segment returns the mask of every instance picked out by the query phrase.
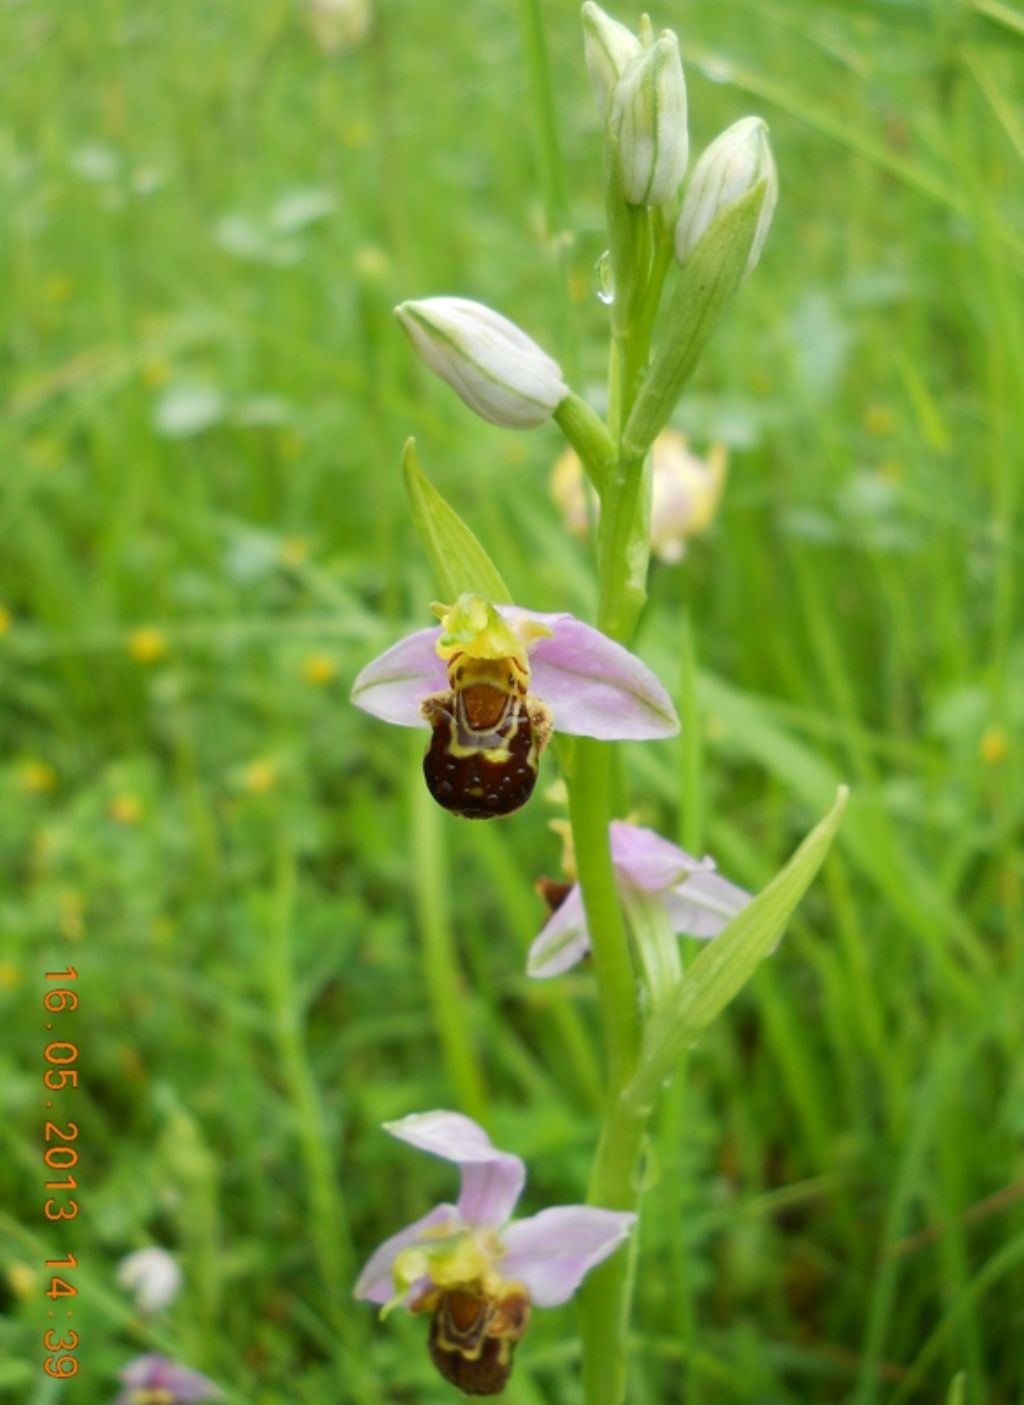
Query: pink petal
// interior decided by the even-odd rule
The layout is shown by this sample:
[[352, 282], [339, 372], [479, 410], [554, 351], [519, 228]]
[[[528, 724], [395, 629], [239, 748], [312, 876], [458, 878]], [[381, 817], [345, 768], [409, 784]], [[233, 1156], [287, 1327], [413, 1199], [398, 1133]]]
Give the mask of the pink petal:
[[[499, 606], [500, 613], [515, 625], [532, 619], [548, 625], [554, 633], [529, 645], [532, 694], [551, 707], [556, 731], [608, 740], [640, 740], [667, 737], [679, 731], [678, 719], [670, 697], [650, 669], [623, 647], [571, 615], [533, 612], [514, 606]], [[433, 627], [409, 635], [366, 666], [354, 681], [351, 697], [354, 704], [388, 722], [405, 726], [425, 725], [419, 706], [426, 695], [447, 688], [446, 668], [434, 650], [441, 629]]]
[[636, 1220], [635, 1214], [584, 1206], [567, 1206], [548, 1209], [508, 1227], [502, 1237], [507, 1252], [500, 1266], [503, 1277], [522, 1282], [536, 1306], [547, 1307], [563, 1303], [571, 1297], [587, 1272], [606, 1258], [624, 1241]]
[[610, 827], [610, 839], [613, 862], [639, 888], [653, 892], [674, 887], [690, 873], [713, 870], [715, 866], [710, 858], [696, 859], [652, 830], [620, 821], [613, 821]]
[[499, 607], [503, 615], [512, 621], [527, 617], [549, 625], [553, 636], [539, 640], [530, 647], [531, 692], [552, 709], [555, 731], [607, 740], [642, 740], [669, 737], [679, 731], [678, 717], [666, 691], [650, 669], [621, 645], [569, 614], [537, 614], [514, 607]]
[[148, 1390], [170, 1392], [176, 1404], [188, 1405], [192, 1402], [215, 1401], [223, 1398], [222, 1393], [214, 1383], [200, 1373], [178, 1365], [159, 1354], [152, 1353], [136, 1359], [120, 1372], [120, 1378], [128, 1392], [120, 1397], [121, 1401], [128, 1402], [132, 1400], [136, 1391], [144, 1392]]
[[665, 894], [663, 900], [674, 931], [680, 934], [700, 938], [712, 938], [722, 931], [731, 919], [752, 901], [752, 895], [713, 872], [695, 871], [681, 883]]
[[461, 1222], [457, 1208], [449, 1204], [442, 1204], [435, 1207], [427, 1214], [383, 1242], [373, 1253], [363, 1269], [353, 1291], [356, 1298], [379, 1304], [387, 1303], [394, 1296], [393, 1265], [399, 1253], [424, 1238], [431, 1242], [425, 1232], [439, 1225]]
[[577, 883], [571, 890], [563, 902], [551, 917], [531, 946], [528, 956], [527, 972], [530, 977], [542, 979], [556, 976], [575, 966], [591, 949], [580, 888]]
[[507, 1220], [517, 1202], [525, 1181], [525, 1167], [520, 1157], [496, 1150], [483, 1129], [471, 1119], [455, 1112], [436, 1111], [409, 1116], [397, 1122], [385, 1124], [385, 1130], [414, 1146], [457, 1164], [461, 1173], [461, 1187], [458, 1205], [458, 1213], [466, 1224], [478, 1226], [499, 1226]]
[[436, 655], [435, 646], [441, 630], [436, 627], [418, 631], [402, 639], [363, 668], [353, 684], [351, 699], [358, 707], [390, 723], [405, 726], [425, 726], [420, 706], [426, 695], [448, 688], [445, 663]]

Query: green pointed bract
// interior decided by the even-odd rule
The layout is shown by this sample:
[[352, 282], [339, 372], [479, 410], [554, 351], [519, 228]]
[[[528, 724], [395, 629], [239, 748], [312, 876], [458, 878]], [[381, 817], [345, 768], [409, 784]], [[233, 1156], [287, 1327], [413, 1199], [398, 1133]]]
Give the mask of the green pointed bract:
[[719, 320], [743, 280], [757, 232], [762, 206], [768, 192], [767, 182], [762, 180], [712, 224], [697, 244], [682, 270], [662, 319], [659, 345], [622, 436], [625, 455], [641, 457], [668, 422], [684, 387]]
[[404, 447], [402, 462], [404, 478], [414, 522], [434, 574], [439, 593], [444, 600], [453, 601], [465, 594], [478, 596], [495, 604], [511, 603], [511, 596], [500, 574], [476, 536], [430, 482], [419, 463], [414, 440], [410, 438]]

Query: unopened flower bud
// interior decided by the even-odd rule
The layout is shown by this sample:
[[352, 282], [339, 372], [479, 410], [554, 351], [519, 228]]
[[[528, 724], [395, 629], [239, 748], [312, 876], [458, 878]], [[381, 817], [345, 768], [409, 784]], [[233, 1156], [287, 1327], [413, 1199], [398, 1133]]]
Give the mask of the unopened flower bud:
[[626, 26], [612, 19], [592, 0], [586, 0], [582, 8], [582, 22], [584, 34], [584, 54], [600, 115], [605, 117], [614, 88], [629, 64], [642, 53], [641, 41]]
[[778, 199], [778, 178], [768, 139], [768, 129], [762, 118], [751, 116], [734, 123], [711, 144], [697, 162], [687, 189], [675, 236], [676, 257], [684, 263], [709, 227], [759, 184], [763, 183], [764, 189], [746, 268], [748, 274], [758, 262]]
[[545, 422], [569, 393], [558, 364], [513, 323], [483, 304], [462, 298], [440, 297], [400, 304], [395, 314], [425, 363], [451, 385], [468, 406], [490, 422], [509, 428], [532, 428]]
[[624, 197], [629, 204], [658, 205], [674, 196], [685, 172], [688, 158], [687, 98], [678, 42], [674, 33], [664, 30], [653, 45], [631, 63], [618, 82], [612, 98], [611, 126], [618, 145], [619, 169]]

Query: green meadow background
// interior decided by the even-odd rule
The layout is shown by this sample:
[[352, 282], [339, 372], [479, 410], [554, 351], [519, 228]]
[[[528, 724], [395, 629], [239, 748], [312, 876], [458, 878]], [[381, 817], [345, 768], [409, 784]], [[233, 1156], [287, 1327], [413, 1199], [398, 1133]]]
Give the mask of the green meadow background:
[[[106, 1405], [129, 1358], [159, 1348], [213, 1376], [234, 1405], [451, 1401], [424, 1351], [425, 1323], [352, 1302], [354, 1272], [379, 1240], [454, 1190], [452, 1170], [387, 1138], [381, 1121], [439, 1105], [471, 1111], [531, 1165], [523, 1212], [584, 1197], [602, 1079], [591, 976], [528, 983], [524, 952], [543, 919], [534, 879], [559, 872], [551, 755], [532, 805], [504, 823], [468, 825], [432, 807], [418, 776], [424, 736], [386, 727], [347, 704], [354, 673], [399, 634], [427, 623], [434, 588], [403, 502], [398, 453], [412, 431], [429, 475], [479, 533], [522, 604], [591, 614], [595, 598], [590, 547], [565, 535], [547, 485], [560, 445], [554, 428], [518, 435], [479, 422], [416, 362], [390, 312], [401, 298], [454, 291], [492, 303], [544, 343], [596, 406], [602, 405], [607, 320], [592, 277], [602, 247], [601, 144], [573, 0], [377, 0], [371, 36], [349, 51], [323, 53], [292, 0], [1, 0], [0, 32], [0, 1398], [21, 1405]], [[664, 677], [688, 720], [682, 739], [628, 749], [626, 808], [757, 889], [848, 781], [854, 794], [837, 846], [779, 951], [689, 1058], [663, 1100], [647, 1182], [629, 1405], [1016, 1404], [1024, 1400], [1024, 783], [1024, 644], [1019, 597], [1024, 400], [1024, 11], [1004, 0], [663, 0], [652, 19], [678, 29], [688, 70], [694, 150], [748, 111], [769, 120], [783, 194], [765, 256], [713, 343], [674, 421], [698, 447], [729, 445], [730, 477], [718, 521], [678, 567], [655, 566], [638, 650]], [[61, 1233], [43, 1220], [43, 1046], [53, 1037], [79, 1045], [80, 1088], [55, 1095], [57, 1116], [78, 1123], [80, 1217]], [[579, 1405], [578, 1352], [572, 1306], [535, 1315], [506, 1398], [515, 1405]], [[75, 1252], [80, 1374], [66, 1385], [43, 1376], [44, 1258]], [[125, 1252], [156, 1241], [180, 1256], [188, 1287], [160, 1321], [142, 1322], [113, 1278]], [[80, 1010], [47, 1016], [43, 975], [74, 964]]]

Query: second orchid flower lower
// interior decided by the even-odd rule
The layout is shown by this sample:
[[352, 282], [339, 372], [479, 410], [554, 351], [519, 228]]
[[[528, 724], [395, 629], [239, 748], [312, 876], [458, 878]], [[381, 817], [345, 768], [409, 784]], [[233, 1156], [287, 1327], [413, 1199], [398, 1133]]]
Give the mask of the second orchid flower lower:
[[570, 1300], [587, 1272], [615, 1251], [632, 1230], [636, 1215], [581, 1205], [555, 1207], [509, 1223], [527, 1177], [520, 1157], [495, 1149], [484, 1130], [469, 1118], [447, 1110], [412, 1115], [384, 1127], [392, 1136], [459, 1166], [461, 1185], [457, 1204], [442, 1203], [385, 1241], [370, 1257], [355, 1287], [355, 1297], [379, 1304], [385, 1312], [400, 1304], [415, 1314], [430, 1314], [429, 1351], [441, 1374], [467, 1394], [488, 1395], [502, 1392], [511, 1372], [513, 1351], [526, 1330], [532, 1307], [553, 1307]]

